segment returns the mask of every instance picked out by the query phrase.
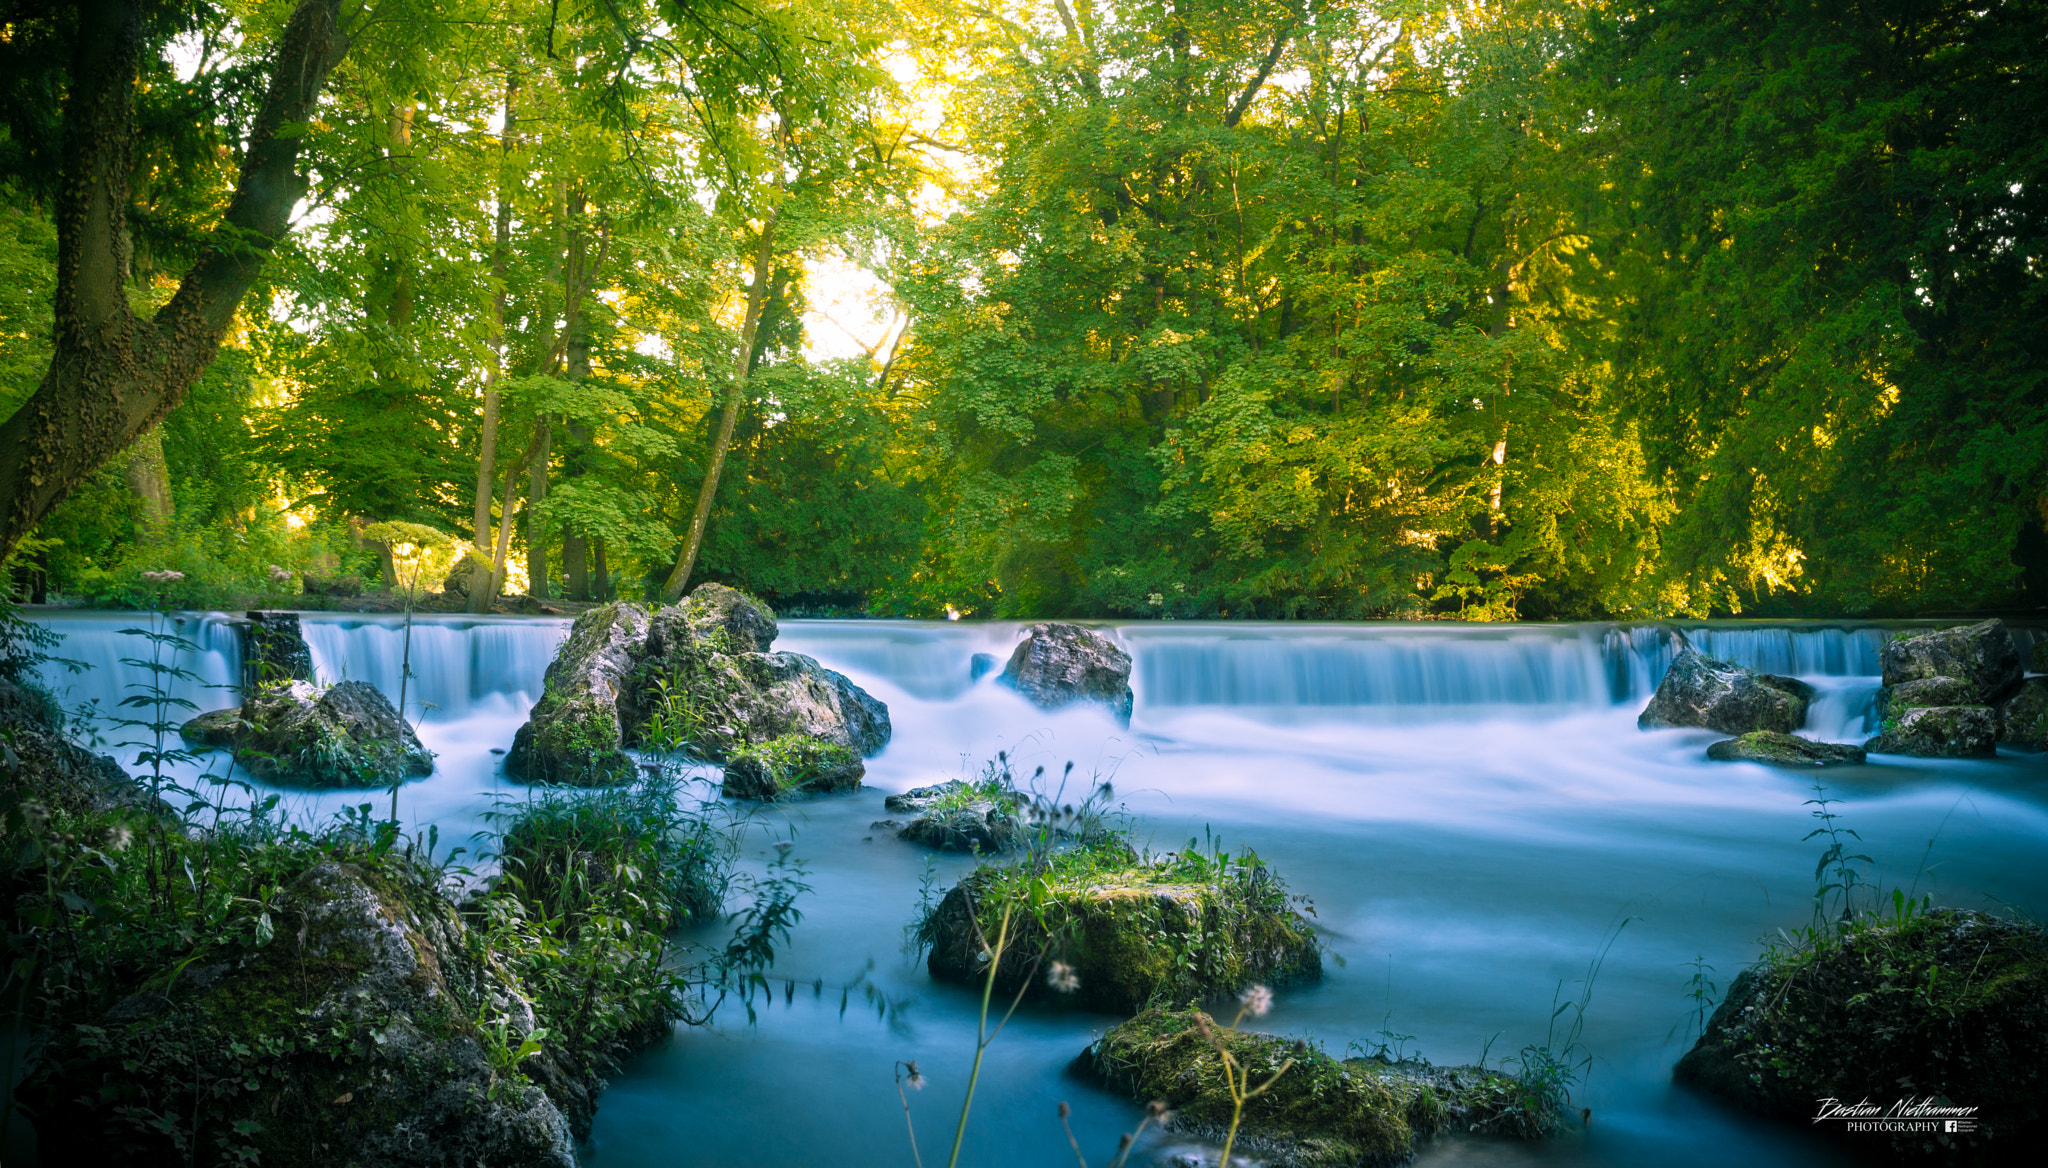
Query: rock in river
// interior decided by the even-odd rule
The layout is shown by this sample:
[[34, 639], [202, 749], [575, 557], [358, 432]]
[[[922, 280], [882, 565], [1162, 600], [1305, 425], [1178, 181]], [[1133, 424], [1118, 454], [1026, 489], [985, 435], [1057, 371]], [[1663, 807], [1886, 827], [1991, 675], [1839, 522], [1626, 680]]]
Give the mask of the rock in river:
[[365, 681], [346, 681], [323, 690], [304, 680], [257, 688], [239, 708], [206, 713], [185, 723], [181, 734], [194, 746], [237, 750], [239, 763], [255, 777], [270, 783], [328, 788], [367, 788], [393, 785], [407, 777], [431, 774], [435, 759], [380, 691]]
[[2022, 679], [2022, 668], [2017, 645], [2002, 622], [1996, 618], [1975, 624], [1916, 634], [1903, 634], [1883, 645], [1880, 656], [1883, 684], [1888, 687], [1937, 678], [1951, 678], [1967, 684], [1971, 690], [1967, 700], [1944, 703], [1955, 705], [1988, 705], [1995, 702]]
[[1864, 746], [1869, 753], [1939, 758], [1991, 757], [1995, 755], [1999, 724], [1996, 713], [1988, 706], [1944, 706], [1911, 708]]
[[794, 793], [820, 793], [858, 789], [865, 774], [864, 762], [850, 748], [794, 733], [765, 743], [740, 747], [725, 766], [722, 789], [725, 796], [766, 801]]
[[2029, 677], [1997, 706], [1999, 722], [1998, 740], [2036, 750], [2048, 751], [2048, 677]]
[[1815, 692], [1811, 686], [1794, 678], [1759, 673], [1744, 667], [1707, 657], [1688, 643], [1680, 650], [1639, 719], [1639, 728], [1699, 727], [1740, 735], [1759, 730], [1789, 734], [1802, 725]]
[[[842, 675], [801, 654], [766, 651], [778, 632], [774, 615], [762, 602], [722, 585], [704, 584], [679, 603], [652, 613], [624, 601], [604, 606], [580, 616], [547, 672], [543, 697], [516, 736], [506, 763], [508, 773], [535, 781], [589, 785], [625, 781], [635, 773], [625, 747], [675, 747], [708, 762], [736, 761], [742, 752], [797, 735], [865, 757], [882, 750], [892, 733], [886, 707]], [[747, 787], [750, 764], [742, 764], [738, 782]]]
[[1821, 742], [1775, 731], [1755, 731], [1736, 738], [1714, 742], [1707, 749], [1707, 757], [1719, 761], [1748, 761], [1778, 766], [1802, 768], [1860, 764], [1866, 761], [1866, 749], [1854, 745]]
[[[1792, 948], [1776, 948], [1734, 979], [1697, 1043], [1676, 1066], [1676, 1078], [1748, 1109], [1842, 1136], [1848, 1147], [1921, 1164], [2019, 1164], [2027, 1146], [2039, 1148], [2048, 1128], [2048, 935], [2037, 925], [1967, 910], [1942, 909], [1901, 912], [1890, 906]], [[1842, 1122], [1815, 1124], [1816, 1101], [1832, 1098], [1851, 1105], [1866, 1099], [1887, 1110], [1904, 1097], [1919, 1105], [1967, 1107], [1975, 1130], [1934, 1137], [1930, 1132], [1844, 1132]]]
[[1016, 648], [999, 678], [1041, 708], [1051, 709], [1082, 701], [1102, 703], [1127, 722], [1133, 708], [1133, 695], [1129, 683], [1133, 659], [1107, 637], [1079, 625], [1051, 622], [1030, 626], [1023, 642]]
[[953, 850], [988, 855], [1010, 850], [1021, 843], [1026, 831], [1025, 812], [1030, 802], [1029, 796], [1002, 785], [955, 780], [889, 796], [884, 803], [890, 811], [913, 814], [913, 818], [897, 832], [898, 838], [942, 850]]
[[249, 611], [239, 625], [240, 636], [242, 689], [247, 692], [261, 685], [294, 680], [316, 682], [310, 650], [304, 639], [299, 615], [293, 612]]

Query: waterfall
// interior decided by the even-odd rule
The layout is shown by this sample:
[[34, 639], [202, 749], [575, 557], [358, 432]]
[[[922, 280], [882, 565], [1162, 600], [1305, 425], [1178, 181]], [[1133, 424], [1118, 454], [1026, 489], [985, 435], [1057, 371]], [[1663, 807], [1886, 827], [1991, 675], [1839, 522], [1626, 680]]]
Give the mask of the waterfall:
[[[567, 620], [522, 618], [516, 620], [417, 614], [412, 622], [410, 655], [412, 676], [405, 689], [409, 716], [429, 721], [453, 721], [467, 716], [479, 702], [496, 697], [515, 699], [522, 708], [540, 697], [544, 671], [568, 629]], [[405, 653], [405, 629], [402, 617], [302, 613], [302, 629], [321, 684], [357, 679], [369, 682], [397, 702]]]

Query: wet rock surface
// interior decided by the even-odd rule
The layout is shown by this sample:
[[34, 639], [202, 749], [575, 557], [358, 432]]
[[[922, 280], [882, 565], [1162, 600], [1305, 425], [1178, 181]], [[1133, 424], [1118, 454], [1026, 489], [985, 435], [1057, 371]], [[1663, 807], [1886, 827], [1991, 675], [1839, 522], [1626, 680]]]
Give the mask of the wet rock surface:
[[1917, 708], [1980, 705], [1978, 687], [1970, 682], [1950, 677], [1934, 677], [1906, 682], [1880, 689], [1876, 703], [1881, 726], [1890, 726], [1903, 717], [1907, 711]]
[[[22, 1094], [35, 1106], [44, 1163], [145, 1163], [168, 1143], [141, 1118], [179, 1097], [194, 1080], [212, 1085], [203, 1101], [184, 1100], [180, 1114], [203, 1105], [211, 1127], [233, 1124], [266, 1165], [356, 1164], [369, 1168], [466, 1168], [477, 1163], [522, 1168], [574, 1168], [572, 1125], [548, 1094], [491, 1057], [493, 1046], [516, 1045], [536, 1028], [533, 1007], [493, 963], [478, 954], [459, 915], [431, 895], [407, 892], [346, 864], [326, 862], [309, 870], [290, 887], [280, 903], [274, 938], [266, 946], [231, 946], [159, 989], [145, 990], [116, 1005], [95, 1029], [58, 1035]], [[536, 1078], [576, 1079], [542, 1052], [522, 1064]]]
[[728, 797], [767, 801], [798, 793], [815, 794], [858, 789], [866, 773], [861, 757], [847, 747], [800, 735], [790, 735], [762, 744], [741, 747], [725, 767], [721, 791]]
[[1887, 1107], [1900, 1098], [1975, 1107], [1976, 1130], [1937, 1140], [1927, 1133], [1838, 1132], [1852, 1148], [1917, 1163], [1982, 1164], [2022, 1163], [2026, 1146], [2040, 1147], [2048, 1105], [2048, 936], [2040, 926], [1972, 911], [1937, 908], [1900, 919], [1871, 917], [1798, 950], [1774, 950], [1734, 979], [1697, 1043], [1677, 1064], [1675, 1078], [1744, 1108], [1811, 1127], [1817, 1099], [1834, 1098], [1850, 1103], [1867, 1098]]
[[1866, 750], [1862, 746], [1821, 742], [1773, 731], [1755, 731], [1736, 738], [1715, 742], [1706, 749], [1708, 758], [1718, 761], [1746, 761], [1784, 767], [1805, 768], [1861, 764], [1866, 761]]
[[1968, 700], [1941, 703], [1953, 705], [1988, 705], [1999, 699], [2021, 680], [2022, 668], [2017, 646], [2003, 622], [1995, 618], [1977, 624], [1901, 636], [1885, 643], [1880, 654], [1882, 681], [1887, 688], [1914, 682], [1948, 677], [1969, 686]]
[[1999, 733], [1999, 720], [1994, 710], [1986, 706], [1941, 706], [1909, 709], [1877, 736], [1864, 743], [1868, 753], [1904, 755], [1931, 758], [1994, 757]]
[[937, 849], [989, 854], [1011, 850], [1020, 844], [1027, 828], [1023, 817], [1031, 799], [1015, 790], [999, 790], [960, 779], [890, 795], [884, 802], [888, 810], [913, 816], [896, 833], [900, 839]]
[[1094, 702], [1108, 707], [1127, 722], [1134, 703], [1129, 681], [1132, 665], [1130, 655], [1105, 636], [1075, 624], [1049, 622], [1031, 626], [1007, 662], [999, 679], [1042, 708], [1053, 709], [1079, 702]]
[[304, 639], [299, 614], [291, 612], [249, 611], [239, 623], [242, 689], [245, 693], [262, 685], [294, 680], [316, 682], [310, 650]]
[[1677, 727], [1706, 728], [1739, 735], [1761, 730], [1789, 734], [1803, 725], [1808, 707], [1815, 695], [1814, 688], [1798, 679], [1761, 673], [1707, 656], [1687, 643], [1677, 655], [1637, 722], [1642, 729]]
[[[519, 729], [506, 765], [509, 773], [536, 781], [590, 785], [627, 781], [634, 772], [625, 748], [674, 745], [705, 762], [736, 762], [744, 751], [796, 736], [866, 757], [883, 749], [892, 733], [886, 706], [844, 676], [801, 654], [767, 651], [778, 632], [773, 611], [757, 600], [725, 586], [706, 583], [681, 602], [650, 614], [640, 606], [620, 601], [582, 615], [549, 667], [542, 697], [528, 723]], [[763, 792], [770, 773], [744, 761], [735, 775], [736, 789]], [[821, 771], [804, 784], [844, 785], [849, 768], [841, 766], [836, 780]]]
[[381, 692], [367, 682], [347, 681], [323, 690], [304, 680], [258, 688], [239, 708], [208, 713], [190, 720], [182, 728], [183, 737], [194, 747], [236, 750], [239, 762], [252, 776], [269, 783], [326, 788], [367, 788], [389, 786], [404, 779], [433, 773], [434, 758]]
[[2048, 677], [2029, 677], [1997, 706], [2000, 741], [2038, 751], [2048, 751]]

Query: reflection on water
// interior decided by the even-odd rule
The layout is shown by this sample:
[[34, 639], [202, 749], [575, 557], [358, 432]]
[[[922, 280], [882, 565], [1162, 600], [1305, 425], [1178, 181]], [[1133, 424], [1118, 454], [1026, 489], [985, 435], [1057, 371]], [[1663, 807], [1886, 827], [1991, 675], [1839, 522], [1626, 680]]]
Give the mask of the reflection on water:
[[[1612, 936], [1583, 1037], [1596, 1062], [1577, 1099], [1595, 1111], [1591, 1127], [1545, 1146], [1457, 1139], [1426, 1149], [1422, 1164], [1773, 1165], [1833, 1163], [1834, 1151], [1671, 1088], [1668, 1071], [1687, 1043], [1689, 962], [1704, 959], [1724, 986], [1771, 931], [1807, 922], [1815, 851], [1805, 836], [1813, 775], [1704, 760], [1706, 731], [1637, 732], [1633, 718], [1671, 658], [1670, 634], [1653, 626], [1347, 626], [1147, 624], [1113, 630], [1135, 657], [1136, 718], [1128, 729], [1089, 709], [1044, 714], [968, 667], [975, 652], [1007, 657], [1020, 625], [788, 621], [777, 647], [816, 655], [889, 703], [896, 736], [869, 768], [870, 789], [767, 811], [746, 862], [764, 864], [772, 839], [793, 837], [814, 889], [780, 971], [800, 984], [792, 1004], [777, 996], [752, 1027], [738, 1011], [634, 1059], [605, 1095], [587, 1158], [593, 1165], [907, 1164], [907, 1137], [890, 1067], [915, 1057], [932, 1084], [909, 1100], [926, 1162], [944, 1159], [972, 1051], [975, 995], [932, 984], [899, 948], [929, 855], [870, 828], [885, 794], [956, 774], [1001, 749], [1056, 774], [1065, 760], [1113, 778], [1141, 839], [1166, 849], [1209, 831], [1262, 852], [1313, 904], [1333, 959], [1321, 985], [1283, 991], [1264, 1027], [1315, 1036], [1335, 1052], [1397, 1033], [1438, 1063], [1502, 1058], [1542, 1039], [1554, 994], [1576, 995], [1588, 962]], [[1884, 879], [1958, 906], [2048, 911], [2048, 757], [2010, 752], [1985, 762], [1881, 760], [1824, 776]], [[405, 787], [402, 815], [460, 841], [504, 785], [496, 764], [534, 696], [564, 622], [450, 618], [416, 625], [412, 657], [437, 774]], [[1067, 1099], [1090, 1162], [1106, 1162], [1139, 1109], [1065, 1076], [1065, 1065], [1113, 1017], [1052, 1009], [1025, 1010], [992, 1047], [961, 1162], [982, 1165], [1073, 1164], [1054, 1109]], [[1882, 629], [1800, 625], [1684, 625], [1703, 651], [1811, 680], [1820, 690], [1806, 733], [1844, 742], [1866, 734]], [[307, 626], [322, 679], [364, 677], [395, 693], [398, 669], [390, 618], [317, 616]], [[63, 652], [103, 666], [74, 685], [110, 704], [130, 648], [111, 635], [134, 616], [53, 619], [71, 637]], [[207, 681], [224, 684], [234, 669], [231, 633], [215, 619], [191, 618]], [[861, 975], [910, 1007], [894, 1028], [855, 998], [843, 1015], [836, 989]], [[295, 796], [301, 814], [322, 815], [365, 794]], [[941, 888], [966, 869], [964, 858], [935, 861]], [[1157, 1163], [1185, 1148], [1169, 1137], [1142, 1150]], [[199, 691], [202, 707], [232, 704], [226, 691]]]

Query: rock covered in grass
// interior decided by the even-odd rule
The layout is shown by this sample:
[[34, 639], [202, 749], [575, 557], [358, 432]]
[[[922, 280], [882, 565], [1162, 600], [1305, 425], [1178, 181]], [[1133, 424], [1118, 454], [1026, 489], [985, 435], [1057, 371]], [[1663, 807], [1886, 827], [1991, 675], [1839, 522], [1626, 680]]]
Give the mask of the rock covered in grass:
[[1903, 682], [1880, 689], [1877, 699], [1877, 713], [1881, 727], [1888, 727], [1900, 721], [1909, 710], [1920, 708], [1980, 705], [1978, 687], [1971, 682], [1949, 677], [1933, 677]]
[[634, 761], [625, 753], [619, 706], [634, 673], [649, 626], [648, 614], [635, 603], [612, 602], [579, 615], [545, 672], [543, 693], [526, 722], [518, 729], [505, 763], [507, 774], [533, 782], [576, 785], [597, 785], [627, 781], [635, 775]]
[[1403, 1164], [1413, 1157], [1419, 1142], [1450, 1131], [1535, 1137], [1553, 1132], [1560, 1124], [1559, 1101], [1499, 1071], [1473, 1067], [1442, 1067], [1365, 1057], [1338, 1060], [1305, 1040], [1221, 1028], [1200, 1010], [1153, 1008], [1106, 1032], [1075, 1061], [1076, 1072], [1136, 1100], [1165, 1102], [1170, 1112], [1167, 1128], [1218, 1145], [1227, 1134], [1233, 1107], [1217, 1046], [1223, 1044], [1257, 1084], [1285, 1066], [1266, 1093], [1247, 1101], [1233, 1151], [1275, 1168], [1330, 1168]]
[[1797, 679], [1763, 673], [1708, 657], [1687, 643], [1677, 655], [1638, 721], [1640, 729], [1676, 727], [1706, 728], [1737, 735], [1763, 730], [1789, 734], [1803, 725], [1808, 707], [1816, 693], [1811, 686]]
[[914, 816], [896, 832], [901, 839], [937, 849], [989, 854], [1009, 851], [1020, 845], [1025, 833], [1024, 812], [1030, 802], [1029, 797], [1004, 785], [965, 780], [954, 780], [889, 796], [884, 803], [889, 810]]
[[2022, 679], [2022, 667], [2017, 646], [2003, 622], [1995, 618], [1972, 625], [1899, 636], [1883, 645], [1880, 656], [1883, 685], [1893, 688], [1911, 682], [1943, 678], [1953, 679], [1969, 686], [1968, 699], [1943, 703], [1953, 705], [1990, 705], [2000, 698]]
[[249, 611], [239, 624], [242, 688], [246, 692], [262, 685], [294, 680], [316, 682], [310, 650], [304, 639], [299, 614], [290, 612]]
[[2000, 741], [2040, 751], [2048, 751], [2048, 677], [2029, 677], [1997, 706], [1999, 725], [1998, 737]]
[[268, 783], [323, 788], [369, 788], [386, 786], [434, 771], [434, 758], [381, 692], [365, 681], [346, 681], [323, 690], [304, 680], [257, 688], [239, 708], [212, 712], [189, 720], [182, 728], [183, 737], [194, 746], [237, 750], [239, 763], [253, 776]]
[[1865, 744], [1867, 752], [1933, 758], [1994, 757], [1999, 730], [1998, 717], [1989, 706], [1942, 706], [1907, 709], [1897, 720]]
[[803, 735], [787, 735], [765, 743], [741, 747], [725, 765], [722, 790], [727, 797], [767, 801], [797, 793], [819, 793], [859, 789], [866, 770], [861, 758], [847, 747]]
[[765, 651], [777, 634], [774, 613], [756, 599], [722, 585], [705, 584], [678, 604], [649, 613], [638, 605], [619, 601], [580, 616], [548, 671], [544, 693], [529, 722], [519, 730], [506, 764], [508, 773], [543, 782], [593, 784], [627, 781], [635, 772], [626, 748], [677, 744], [702, 761], [727, 763], [744, 750], [796, 735], [867, 757], [884, 748], [892, 732], [886, 707], [846, 677], [801, 654]]
[[1785, 767], [1818, 767], [1861, 764], [1866, 761], [1866, 749], [1855, 745], [1820, 742], [1774, 731], [1755, 731], [1736, 738], [1714, 742], [1707, 749], [1707, 757], [1719, 761], [1747, 761]]
[[1054, 709], [1077, 702], [1094, 702], [1107, 707], [1127, 722], [1134, 706], [1129, 681], [1133, 659], [1106, 636], [1078, 625], [1050, 621], [1029, 627], [998, 679], [1043, 709]]
[[2024, 1149], [2048, 1137], [2048, 933], [2037, 925], [1966, 910], [1900, 911], [1896, 904], [1890, 918], [1868, 918], [1795, 949], [1773, 951], [1734, 980], [1694, 1048], [1677, 1064], [1675, 1077], [1750, 1110], [1837, 1132], [1841, 1124], [1812, 1124], [1817, 1100], [1835, 1098], [1851, 1105], [1866, 1099], [1887, 1110], [1899, 1099], [1974, 1108], [1974, 1133], [1842, 1133], [1854, 1148], [1883, 1150], [1916, 1163], [1990, 1164], [2019, 1163]]
[[[1170, 854], [1156, 859], [1141, 858], [1120, 840], [1107, 840], [1021, 864], [980, 866], [945, 895], [918, 926], [919, 941], [929, 946], [928, 971], [937, 980], [976, 983], [986, 974], [985, 949], [995, 941], [1006, 904], [1011, 908], [1010, 934], [997, 973], [998, 989], [1013, 993], [1028, 979], [1030, 997], [1059, 996], [1090, 1008], [1128, 1012], [1156, 1000], [1180, 1001], [1239, 990], [1254, 983], [1280, 984], [1320, 978], [1322, 961], [1316, 937], [1278, 876], [1255, 855]], [[1045, 894], [1034, 905], [1032, 889], [1042, 881]]]
[[[494, 961], [483, 959], [459, 914], [430, 894], [394, 886], [389, 875], [329, 861], [308, 870], [288, 890], [263, 941], [226, 938], [205, 959], [119, 1003], [97, 1026], [55, 1034], [21, 1095], [35, 1107], [42, 1156], [50, 1163], [171, 1163], [187, 1159], [149, 1116], [177, 1114], [179, 1136], [194, 1136], [205, 1160], [232, 1148], [263, 1165], [506, 1165], [515, 1168], [574, 1168], [572, 1127], [550, 1096], [507, 1065], [505, 1050], [535, 1030], [534, 1008]], [[552, 1058], [543, 1047], [523, 1068], [535, 1074]]]

